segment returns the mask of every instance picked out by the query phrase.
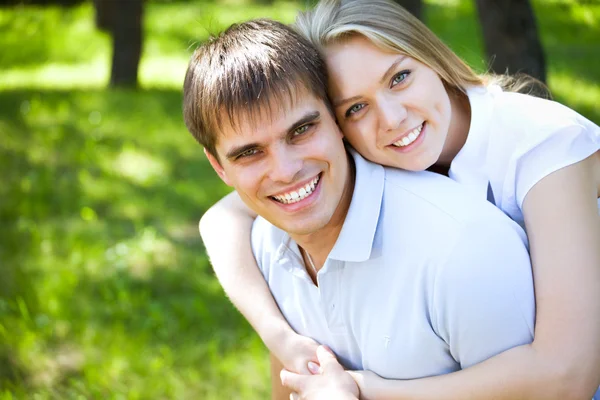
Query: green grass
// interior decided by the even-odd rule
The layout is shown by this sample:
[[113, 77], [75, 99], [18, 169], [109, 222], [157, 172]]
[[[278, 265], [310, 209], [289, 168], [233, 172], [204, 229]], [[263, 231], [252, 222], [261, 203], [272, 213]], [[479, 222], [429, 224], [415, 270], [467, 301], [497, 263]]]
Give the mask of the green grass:
[[180, 398], [184, 397], [227, 398], [248, 393], [248, 397], [265, 395], [266, 370], [263, 347], [240, 316], [232, 310], [211, 272], [197, 235], [197, 219], [212, 202], [225, 191], [180, 121], [180, 93], [175, 90], [153, 90], [136, 92], [94, 90], [76, 91], [23, 90], [0, 92], [0, 114], [3, 121], [3, 143], [0, 152], [0, 168], [5, 171], [2, 189], [2, 229], [1, 238], [2, 270], [16, 271], [12, 279], [3, 280], [4, 292], [11, 292], [0, 304], [0, 334], [5, 344], [2, 365], [10, 367], [0, 378], [0, 386], [16, 392], [55, 394], [60, 398], [78, 395], [103, 399], [110, 394], [127, 393], [130, 398]]
[[[265, 399], [268, 395], [268, 366], [265, 347], [229, 303], [213, 275], [197, 233], [198, 217], [228, 189], [220, 183], [182, 123], [180, 87], [188, 57], [197, 43], [234, 21], [266, 15], [289, 22], [300, 4], [280, 1], [273, 6], [230, 3], [149, 3], [146, 12], [146, 42], [141, 68], [141, 91], [106, 90], [111, 46], [107, 37], [94, 29], [92, 8], [89, 4], [71, 9], [45, 8], [0, 8], [0, 201], [0, 399], [67, 399], [90, 398], [129, 399]], [[548, 60], [550, 85], [556, 97], [598, 123], [600, 119], [600, 55], [596, 49], [600, 34], [600, 6], [580, 5], [575, 1], [539, 0], [534, 3]], [[474, 9], [469, 1], [429, 0], [427, 10], [429, 25], [456, 50], [479, 70], [485, 69]]]

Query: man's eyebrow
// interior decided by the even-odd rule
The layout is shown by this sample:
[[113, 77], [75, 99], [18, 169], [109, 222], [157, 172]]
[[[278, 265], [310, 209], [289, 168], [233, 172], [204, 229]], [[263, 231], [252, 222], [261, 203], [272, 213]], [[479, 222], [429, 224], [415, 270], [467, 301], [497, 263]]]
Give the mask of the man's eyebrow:
[[[397, 67], [406, 57], [405, 55], [400, 55], [391, 65], [382, 76], [379, 83], [383, 84], [395, 70]], [[335, 101], [333, 105], [335, 109], [344, 104], [355, 101], [363, 97], [359, 95], [348, 98], [344, 99]]]
[[309, 112], [303, 116], [298, 120], [292, 124], [288, 130], [288, 134], [292, 132], [298, 128], [306, 124], [314, 121], [320, 117], [320, 112], [318, 111], [313, 111]]
[[226, 158], [229, 160], [233, 160], [246, 151], [253, 149], [257, 147], [261, 147], [259, 143], [249, 143], [244, 145], [235, 147], [230, 150], [226, 153]]

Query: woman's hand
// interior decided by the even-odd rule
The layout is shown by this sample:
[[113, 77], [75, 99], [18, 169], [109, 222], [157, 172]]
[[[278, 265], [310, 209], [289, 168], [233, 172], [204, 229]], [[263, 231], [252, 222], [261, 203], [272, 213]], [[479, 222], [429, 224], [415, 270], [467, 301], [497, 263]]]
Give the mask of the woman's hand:
[[280, 376], [283, 385], [293, 391], [290, 398], [294, 400], [356, 400], [359, 396], [359, 390], [357, 385], [353, 378], [348, 374], [338, 362], [332, 352], [323, 346], [319, 346], [316, 353], [319, 364], [320, 364], [319, 373], [314, 375], [300, 375], [286, 370], [282, 370]]
[[359, 389], [360, 395], [360, 400], [372, 400], [381, 398], [383, 394], [382, 390], [384, 389], [385, 385], [385, 380], [376, 374], [370, 371], [348, 371], [348, 374], [353, 378], [357, 385]]
[[[314, 373], [318, 373], [319, 363], [317, 355], [318, 343], [312, 339], [295, 333], [294, 333], [287, 338], [281, 341], [281, 345], [277, 350], [275, 354], [287, 370], [302, 375], [310, 375]], [[309, 367], [309, 362], [312, 367], [312, 371]]]

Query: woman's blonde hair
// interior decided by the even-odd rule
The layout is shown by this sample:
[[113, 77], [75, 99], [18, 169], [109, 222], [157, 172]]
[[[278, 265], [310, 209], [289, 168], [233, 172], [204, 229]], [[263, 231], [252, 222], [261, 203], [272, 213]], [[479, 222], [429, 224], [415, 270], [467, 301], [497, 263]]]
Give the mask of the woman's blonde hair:
[[295, 25], [298, 32], [304, 36], [323, 54], [326, 46], [346, 40], [357, 35], [362, 35], [384, 50], [402, 53], [428, 66], [438, 74], [448, 89], [457, 93], [465, 93], [467, 88], [473, 86], [483, 86], [493, 83], [500, 85], [506, 91], [529, 93], [550, 97], [544, 84], [527, 75], [521, 74], [513, 76], [488, 74], [478, 75], [430, 30], [419, 20], [403, 8], [390, 0], [321, 0], [314, 9], [298, 14]]

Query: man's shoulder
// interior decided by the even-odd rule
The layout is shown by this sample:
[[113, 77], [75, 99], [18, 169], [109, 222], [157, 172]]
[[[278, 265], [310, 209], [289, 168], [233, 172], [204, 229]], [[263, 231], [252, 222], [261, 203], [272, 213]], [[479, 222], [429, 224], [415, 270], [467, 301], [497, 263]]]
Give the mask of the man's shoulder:
[[496, 207], [485, 199], [480, 197], [466, 187], [442, 175], [426, 171], [416, 172], [404, 171], [392, 168], [385, 168], [386, 174], [384, 200], [389, 205], [395, 204], [395, 207], [387, 207], [388, 211], [397, 212], [404, 210], [427, 220], [446, 220], [454, 221], [457, 226], [476, 221], [487, 220], [498, 221], [498, 223], [512, 225], [512, 221]]
[[526, 235], [522, 228], [486, 199], [481, 198], [462, 185], [444, 176], [426, 171], [420, 172], [409, 172], [386, 168], [386, 180], [383, 205], [383, 224], [388, 235], [397, 235], [409, 241], [411, 248], [421, 248], [424, 237], [428, 247], [438, 249], [433, 256], [439, 260], [440, 268], [462, 268], [467, 271], [478, 266], [467, 265], [457, 258], [457, 253], [451, 258], [459, 260], [453, 266], [449, 266], [450, 252], [462, 243], [469, 243], [475, 238], [481, 238], [478, 242], [482, 251], [497, 247], [501, 241], [510, 241], [505, 250], [521, 252], [528, 247]]

